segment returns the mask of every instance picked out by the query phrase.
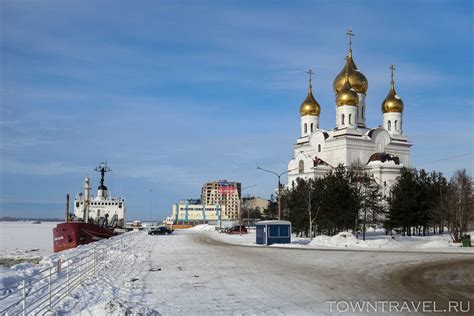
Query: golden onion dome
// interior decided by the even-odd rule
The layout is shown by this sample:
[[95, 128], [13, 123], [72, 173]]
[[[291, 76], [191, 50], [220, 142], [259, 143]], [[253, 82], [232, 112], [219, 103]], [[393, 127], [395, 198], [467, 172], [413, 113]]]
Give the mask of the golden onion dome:
[[334, 92], [337, 94], [342, 88], [344, 84], [345, 80], [345, 73], [348, 72], [349, 82], [351, 86], [357, 93], [361, 93], [365, 95], [368, 89], [368, 81], [364, 74], [359, 71], [352, 58], [351, 50], [346, 59], [346, 63], [344, 67], [334, 80], [333, 85]]
[[315, 116], [319, 116], [321, 111], [320, 106], [316, 100], [315, 99], [312, 93], [312, 89], [311, 85], [310, 85], [307, 96], [300, 106], [300, 116], [304, 116], [308, 115]]
[[390, 90], [387, 96], [382, 103], [382, 112], [385, 113], [395, 112], [398, 113], [402, 113], [404, 108], [404, 104], [400, 97], [397, 94], [395, 90], [393, 75], [395, 68], [392, 64], [390, 68], [391, 70], [391, 79]]
[[336, 96], [336, 105], [339, 106], [357, 106], [357, 105], [359, 101], [358, 95], [352, 88], [350, 84], [349, 75], [348, 77], [348, 72], [345, 73], [344, 81], [343, 85], [339, 91]]

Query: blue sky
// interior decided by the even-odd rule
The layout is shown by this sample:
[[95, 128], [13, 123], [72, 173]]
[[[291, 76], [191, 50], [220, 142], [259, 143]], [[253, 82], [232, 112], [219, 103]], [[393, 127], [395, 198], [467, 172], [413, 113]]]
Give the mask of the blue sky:
[[411, 157], [414, 166], [443, 172], [449, 177], [457, 168], [466, 168], [473, 175], [474, 132], [473, 127], [473, 9], [470, 1], [147, 1], [0, 1], [1, 23], [0, 216], [63, 216], [65, 193], [78, 193], [87, 174], [96, 188], [99, 178], [92, 170], [97, 163], [106, 160], [114, 171], [105, 181], [115, 194], [122, 193], [128, 200], [129, 218], [148, 219], [152, 203], [154, 217], [164, 217], [171, 212], [171, 204], [181, 198], [198, 197], [202, 182], [217, 179], [241, 181], [244, 186], [258, 184], [242, 193], [269, 197], [277, 179], [256, 170], [256, 166], [283, 171], [292, 155], [292, 146], [299, 133], [299, 105], [306, 96], [308, 67], [314, 70], [314, 95], [322, 107], [321, 128], [332, 129], [335, 125], [335, 108], [332, 81], [342, 68], [347, 50], [347, 28], [354, 30], [354, 61], [370, 82], [366, 101], [369, 126], [379, 126], [382, 118], [380, 106], [389, 88], [389, 64], [396, 64], [396, 90], [405, 102], [404, 130], [414, 144]]

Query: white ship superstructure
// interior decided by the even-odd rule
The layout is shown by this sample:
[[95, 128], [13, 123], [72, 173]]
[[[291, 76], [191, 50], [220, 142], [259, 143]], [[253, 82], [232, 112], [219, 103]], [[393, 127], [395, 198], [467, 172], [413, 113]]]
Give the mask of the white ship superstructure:
[[121, 197], [117, 197], [109, 196], [107, 187], [104, 184], [104, 175], [111, 170], [106, 163], [102, 163], [94, 170], [101, 173], [101, 178], [97, 196], [90, 196], [90, 178], [85, 177], [84, 192], [74, 197], [74, 213], [75, 217], [84, 221], [91, 222], [108, 227], [125, 227], [126, 210], [125, 199]]

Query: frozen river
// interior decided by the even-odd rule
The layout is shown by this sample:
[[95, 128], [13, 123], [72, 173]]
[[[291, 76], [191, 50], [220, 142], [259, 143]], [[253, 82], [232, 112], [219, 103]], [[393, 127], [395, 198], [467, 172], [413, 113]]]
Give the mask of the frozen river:
[[53, 253], [52, 230], [58, 222], [43, 222], [40, 224], [34, 224], [31, 222], [0, 222], [0, 259], [4, 259], [8, 258], [12, 259], [33, 258], [39, 258]]

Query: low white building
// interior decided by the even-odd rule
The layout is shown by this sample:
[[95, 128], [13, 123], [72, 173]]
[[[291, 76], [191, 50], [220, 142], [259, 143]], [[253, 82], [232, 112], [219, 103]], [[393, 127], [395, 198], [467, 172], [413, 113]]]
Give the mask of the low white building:
[[187, 200], [182, 200], [172, 206], [172, 214], [173, 224], [178, 225], [185, 225], [212, 224], [216, 224], [220, 221], [226, 221], [230, 219], [226, 214], [225, 209], [225, 205], [207, 205], [201, 204], [201, 200]]
[[[335, 128], [326, 130], [320, 127], [319, 122], [321, 107], [313, 96], [311, 71], [309, 71], [310, 76], [308, 93], [300, 108], [301, 123], [300, 130], [300, 135], [294, 146], [294, 157], [288, 162], [288, 185], [293, 186], [298, 178], [306, 179], [325, 176], [331, 169], [341, 164], [348, 167], [356, 165], [373, 175], [375, 180], [381, 185], [384, 195], [388, 194], [390, 188], [395, 182], [403, 166], [410, 166], [410, 149], [412, 145], [403, 131], [403, 117], [404, 103], [396, 93], [393, 72], [395, 68], [391, 66], [391, 81], [388, 95], [381, 103], [381, 123], [379, 127], [371, 128], [366, 126], [366, 106], [365, 101], [368, 88], [368, 82], [366, 78], [358, 69], [353, 60], [350, 40], [345, 66], [335, 79], [333, 85], [335, 95], [336, 113]], [[351, 32], [347, 33], [352, 36]]]

